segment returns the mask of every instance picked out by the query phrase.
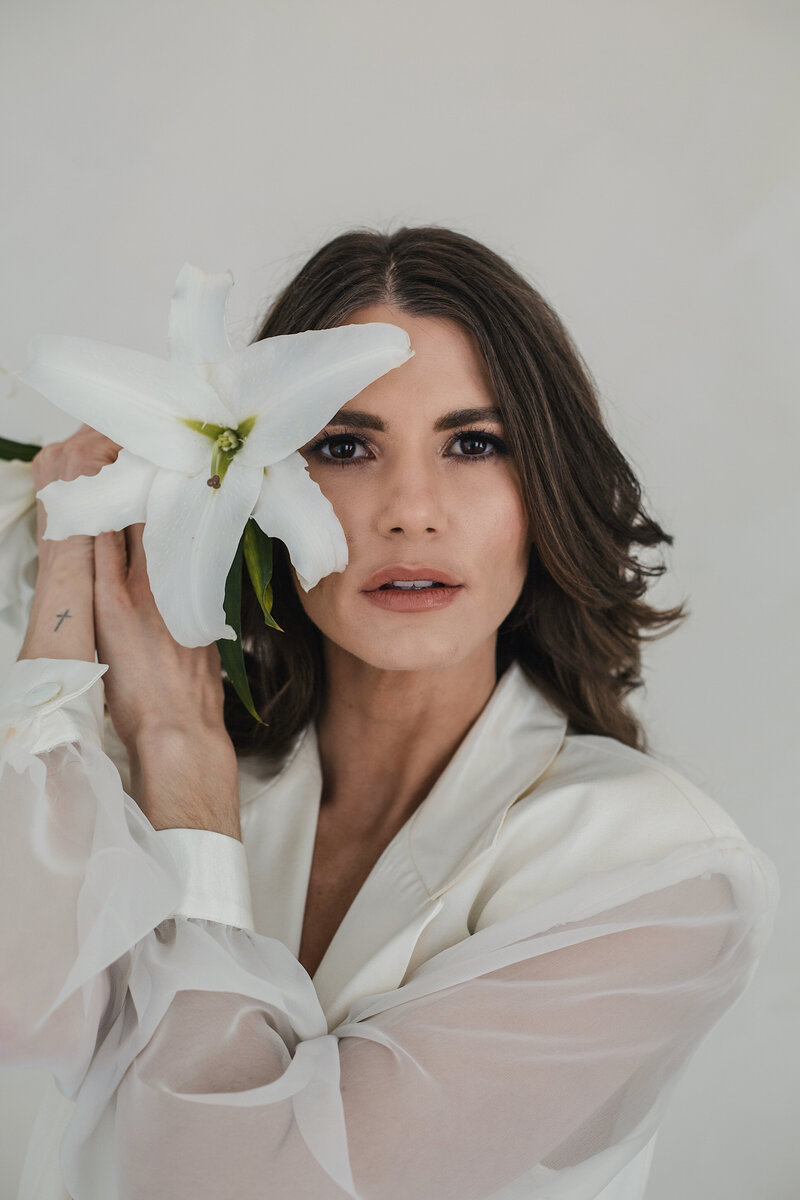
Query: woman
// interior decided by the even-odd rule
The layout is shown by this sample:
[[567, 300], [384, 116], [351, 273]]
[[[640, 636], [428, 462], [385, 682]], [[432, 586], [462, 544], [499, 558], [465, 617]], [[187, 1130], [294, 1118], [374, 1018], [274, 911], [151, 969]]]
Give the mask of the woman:
[[[712, 798], [647, 753], [645, 734], [624, 699], [638, 685], [642, 636], [685, 615], [646, 604], [647, 568], [633, 551], [673, 540], [643, 511], [637, 479], [606, 430], [590, 376], [553, 310], [508, 264], [476, 241], [443, 228], [345, 233], [317, 252], [275, 302], [256, 337], [383, 320], [407, 330], [415, 357], [363, 389], [301, 452], [347, 534], [349, 564], [305, 593], [281, 544], [275, 542], [275, 633], [251, 598], [243, 639], [254, 696], [267, 728], [244, 716], [212, 646], [189, 650], [172, 640], [150, 595], [140, 526], [94, 538], [43, 541], [39, 502], [39, 573], [24, 641], [3, 685], [2, 836], [6, 923], [2, 951], [12, 984], [4, 996], [3, 1062], [47, 1067], [57, 1084], [38, 1115], [20, 1195], [91, 1200], [220, 1197], [509, 1200], [520, 1197], [626, 1200], [642, 1196], [657, 1129], [672, 1090], [697, 1046], [745, 987], [770, 934], [779, 889], [773, 865]], [[35, 485], [97, 472], [119, 448], [88, 427], [34, 459]]]

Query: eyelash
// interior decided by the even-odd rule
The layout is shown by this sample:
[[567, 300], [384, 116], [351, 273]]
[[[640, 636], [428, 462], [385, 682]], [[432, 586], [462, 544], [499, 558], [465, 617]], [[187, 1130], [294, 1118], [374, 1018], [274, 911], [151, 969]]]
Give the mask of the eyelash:
[[[481, 429], [462, 429], [455, 433], [448, 444], [452, 445], [463, 438], [473, 437], [491, 444], [494, 448], [493, 453], [476, 455], [461, 454], [453, 456], [471, 462], [492, 460], [508, 453], [505, 443], [495, 435]], [[341, 433], [339, 434], [325, 434], [308, 448], [309, 452], [317, 455], [320, 460], [338, 466], [348, 466], [353, 463], [362, 463], [370, 460], [366, 458], [337, 459], [321, 454], [322, 447], [339, 440], [352, 441], [368, 450], [368, 445], [364, 439], [353, 433]]]

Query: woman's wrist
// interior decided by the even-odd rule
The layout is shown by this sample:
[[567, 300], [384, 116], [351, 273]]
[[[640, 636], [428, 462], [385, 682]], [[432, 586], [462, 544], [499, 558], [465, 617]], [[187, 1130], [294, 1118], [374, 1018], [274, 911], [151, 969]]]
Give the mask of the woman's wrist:
[[93, 562], [83, 549], [65, 546], [62, 550], [54, 550], [39, 565], [28, 625], [18, 659], [43, 657], [76, 659], [94, 662], [96, 656], [94, 623]]
[[134, 799], [155, 829], [176, 828], [196, 828], [223, 833], [241, 840], [237, 757], [232, 742], [225, 728], [209, 729], [199, 725], [195, 728], [177, 729], [162, 724], [141, 729], [129, 754], [131, 770], [131, 789]]

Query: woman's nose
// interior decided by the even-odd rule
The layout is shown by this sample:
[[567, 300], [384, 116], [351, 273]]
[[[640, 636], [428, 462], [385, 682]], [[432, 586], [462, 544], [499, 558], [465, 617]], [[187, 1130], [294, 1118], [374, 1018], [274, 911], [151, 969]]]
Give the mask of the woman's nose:
[[441, 479], [437, 474], [436, 465], [421, 462], [419, 458], [408, 456], [383, 474], [378, 486], [380, 490], [377, 507], [378, 521], [381, 532], [401, 530], [409, 534], [440, 530], [445, 522], [445, 498]]

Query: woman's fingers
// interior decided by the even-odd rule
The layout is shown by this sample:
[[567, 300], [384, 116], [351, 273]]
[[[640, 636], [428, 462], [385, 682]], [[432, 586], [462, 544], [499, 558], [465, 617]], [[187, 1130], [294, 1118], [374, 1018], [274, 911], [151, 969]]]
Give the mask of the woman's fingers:
[[129, 570], [146, 574], [146, 560], [143, 545], [143, 536], [144, 522], [130, 524], [125, 530], [127, 543]]
[[128, 577], [132, 590], [136, 591], [142, 597], [151, 598], [152, 594], [150, 586], [145, 553], [143, 546], [143, 536], [144, 522], [130, 524], [125, 530], [127, 543], [128, 563]]
[[102, 594], [109, 587], [124, 587], [127, 581], [128, 567], [128, 555], [126, 543], [125, 531], [107, 531], [94, 536], [95, 592]]
[[32, 460], [33, 481], [37, 491], [53, 480], [59, 479], [68, 482], [82, 475], [95, 475], [106, 465], [115, 461], [121, 448], [118, 444], [85, 424], [68, 438], [61, 441], [48, 443], [39, 450]]
[[124, 594], [128, 602], [143, 612], [150, 605], [154, 605], [150, 587], [142, 538], [144, 523], [135, 523], [120, 531], [104, 532], [94, 536], [95, 581], [95, 605], [103, 609], [106, 604], [113, 604], [121, 599]]
[[139, 598], [151, 594], [142, 537], [144, 522], [127, 526], [124, 530], [104, 532], [95, 536], [95, 571], [100, 591], [106, 585], [127, 587], [133, 596], [138, 593]]

